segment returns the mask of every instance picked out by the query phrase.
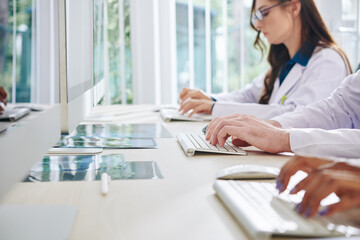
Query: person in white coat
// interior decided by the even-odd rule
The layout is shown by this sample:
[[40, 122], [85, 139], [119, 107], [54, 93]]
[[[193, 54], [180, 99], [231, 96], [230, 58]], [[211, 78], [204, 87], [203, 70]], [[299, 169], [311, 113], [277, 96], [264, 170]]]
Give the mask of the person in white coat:
[[258, 33], [254, 46], [265, 52], [265, 46], [260, 37], [262, 33], [271, 45], [268, 57], [270, 68], [267, 72], [259, 76], [249, 85], [238, 91], [209, 96], [199, 90], [184, 88], [180, 94], [181, 101], [179, 110], [183, 113], [189, 113], [189, 117], [195, 113], [211, 113], [213, 117], [227, 115], [235, 113], [242, 113], [254, 115], [263, 119], [267, 119], [294, 110], [299, 106], [303, 106], [323, 98], [328, 97], [331, 93], [352, 70], [345, 54], [335, 42], [325, 25], [319, 13], [313, 0], [254, 0], [251, 12], [252, 16], [252, 21], [251, 25]]
[[223, 146], [225, 140], [230, 137], [233, 137], [233, 144], [241, 146], [252, 145], [268, 152], [274, 153], [285, 152], [293, 152], [299, 155], [325, 157], [335, 157], [356, 158], [360, 158], [360, 70], [358, 72], [349, 76], [343, 81], [342, 85], [333, 92], [330, 97], [300, 108], [293, 112], [284, 114], [276, 117], [269, 121], [262, 120], [253, 116], [238, 114], [222, 117], [215, 118], [209, 125], [206, 132], [206, 138], [213, 145], [219, 144]]

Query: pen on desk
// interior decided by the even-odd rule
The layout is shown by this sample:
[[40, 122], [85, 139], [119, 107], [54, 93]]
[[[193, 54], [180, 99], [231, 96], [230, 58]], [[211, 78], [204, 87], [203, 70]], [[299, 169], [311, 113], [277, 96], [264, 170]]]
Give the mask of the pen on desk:
[[101, 191], [102, 195], [106, 195], [108, 193], [109, 189], [109, 185], [111, 178], [107, 173], [102, 173], [101, 176]]
[[206, 132], [208, 125], [206, 125], [202, 130], [202, 131], [204, 134], [205, 136]]

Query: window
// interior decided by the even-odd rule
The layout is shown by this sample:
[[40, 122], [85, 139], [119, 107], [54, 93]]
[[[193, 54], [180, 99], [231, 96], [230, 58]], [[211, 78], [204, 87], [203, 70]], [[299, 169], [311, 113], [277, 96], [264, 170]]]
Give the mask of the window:
[[[58, 88], [56, 82], [58, 77], [57, 46], [56, 20], [57, 16], [57, 1], [49, 0], [36, 7], [37, 0], [5, 0], [0, 2], [0, 86], [4, 87], [8, 94], [10, 102], [41, 102], [46, 103], [57, 102]], [[103, 0], [94, 2], [94, 79], [95, 83], [106, 77], [109, 85], [108, 104], [127, 103], [132, 103], [132, 79], [129, 8], [130, 10], [130, 0]], [[44, 93], [51, 95], [43, 97]], [[42, 67], [46, 64], [51, 67]], [[40, 44], [41, 48], [35, 47]]]
[[37, 5], [38, 0], [5, 0], [0, 2], [0, 85], [4, 87], [8, 94], [10, 103], [23, 102], [27, 102], [42, 103], [46, 104], [58, 102], [58, 88], [56, 84], [58, 81], [58, 55], [57, 16], [58, 14], [57, 1], [53, 0], [44, 1], [41, 5]]
[[105, 1], [94, 1], [93, 6], [93, 12], [94, 10], [93, 19], [94, 17], [93, 26], [93, 72], [94, 84], [100, 82], [104, 77], [104, 71], [105, 65], [104, 67], [105, 53], [105, 45], [104, 47], [105, 42], [104, 37], [105, 39], [105, 18], [104, 14], [106, 9]]
[[360, 62], [359, 54], [360, 52], [359, 46], [360, 42], [359, 33], [359, 0], [344, 0], [340, 1], [336, 0], [316, 0], [317, 5], [319, 9], [326, 24], [337, 42], [342, 48], [346, 53], [354, 70], [356, 70]]
[[35, 73], [35, 60], [34, 62], [35, 54], [35, 27], [34, 29], [35, 23], [35, 1], [31, 0], [5, 0], [0, 2], [0, 84], [7, 91], [9, 102], [30, 102], [31, 98], [31, 83]]
[[131, 60], [130, 23], [130, 0], [107, 0], [108, 20], [107, 28], [108, 34], [109, 72], [110, 98], [111, 104], [127, 104], [132, 103], [132, 67]]
[[335, 24], [330, 24], [332, 32], [337, 41], [344, 50], [348, 56], [354, 70], [356, 70], [359, 66], [360, 61], [359, 56], [360, 51], [359, 46], [360, 42], [359, 33], [359, 0], [341, 0], [341, 8], [342, 10], [339, 15], [340, 22], [340, 26]]
[[252, 46], [257, 32], [250, 28], [249, 20], [250, 11], [252, 0], [239, 1], [241, 0], [224, 0], [220, 1], [212, 0], [176, 0], [176, 23], [177, 45], [177, 67], [178, 93], [185, 87], [194, 87], [212, 93], [226, 92], [236, 90], [251, 82], [253, 78], [267, 69], [268, 65], [265, 58], [261, 60], [261, 53]]

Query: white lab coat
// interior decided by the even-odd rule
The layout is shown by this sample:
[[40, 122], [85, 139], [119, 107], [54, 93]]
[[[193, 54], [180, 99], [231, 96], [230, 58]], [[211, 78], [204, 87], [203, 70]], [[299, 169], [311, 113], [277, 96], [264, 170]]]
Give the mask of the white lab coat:
[[[217, 100], [213, 108], [212, 117], [228, 115], [236, 113], [242, 113], [256, 116], [263, 119], [269, 119], [287, 112], [294, 111], [296, 107], [306, 105], [327, 97], [340, 85], [342, 80], [349, 74], [348, 69], [345, 64], [339, 53], [332, 49], [328, 48], [324, 48], [316, 47], [306, 67], [296, 63], [279, 88], [279, 77], [275, 82], [273, 91], [268, 105], [257, 104], [263, 92], [264, 86], [264, 80], [265, 74], [255, 78], [253, 82], [241, 90], [229, 93], [212, 95]], [[282, 99], [286, 94], [285, 104], [281, 104]]]
[[[305, 107], [302, 107], [293, 112], [272, 118], [281, 124], [282, 128], [296, 128], [290, 130], [290, 145], [293, 152], [300, 155], [310, 155], [326, 157], [343, 157], [360, 158], [360, 70], [356, 73], [351, 75], [344, 80], [340, 87], [333, 92], [330, 97], [319, 101]], [[308, 129], [297, 129], [299, 128], [310, 128]]]

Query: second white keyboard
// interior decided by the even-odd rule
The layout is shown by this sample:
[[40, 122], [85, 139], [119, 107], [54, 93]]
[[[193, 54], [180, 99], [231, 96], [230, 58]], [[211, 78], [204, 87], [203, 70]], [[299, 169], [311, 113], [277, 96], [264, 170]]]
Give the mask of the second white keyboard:
[[226, 154], [243, 155], [247, 155], [246, 151], [239, 147], [234, 146], [231, 142], [227, 141], [224, 146], [225, 147], [211, 145], [208, 141], [205, 140], [205, 138], [204, 134], [200, 133], [182, 133], [177, 136], [177, 138], [180, 144], [187, 156], [192, 156], [197, 152], [204, 152], [215, 153]]
[[[294, 210], [295, 206], [294, 202], [298, 202], [302, 199], [293, 199], [278, 196], [275, 184], [271, 183], [256, 182], [224, 180], [217, 180], [214, 185], [214, 189], [222, 201], [235, 217], [253, 237], [255, 239], [259, 239], [263, 236], [280, 235], [284, 236], [313, 237], [321, 237], [340, 236], [345, 234], [337, 230], [341, 230], [336, 227], [332, 228], [328, 218], [317, 217], [311, 218], [305, 218], [301, 216]], [[348, 231], [347, 227], [342, 230]]]

